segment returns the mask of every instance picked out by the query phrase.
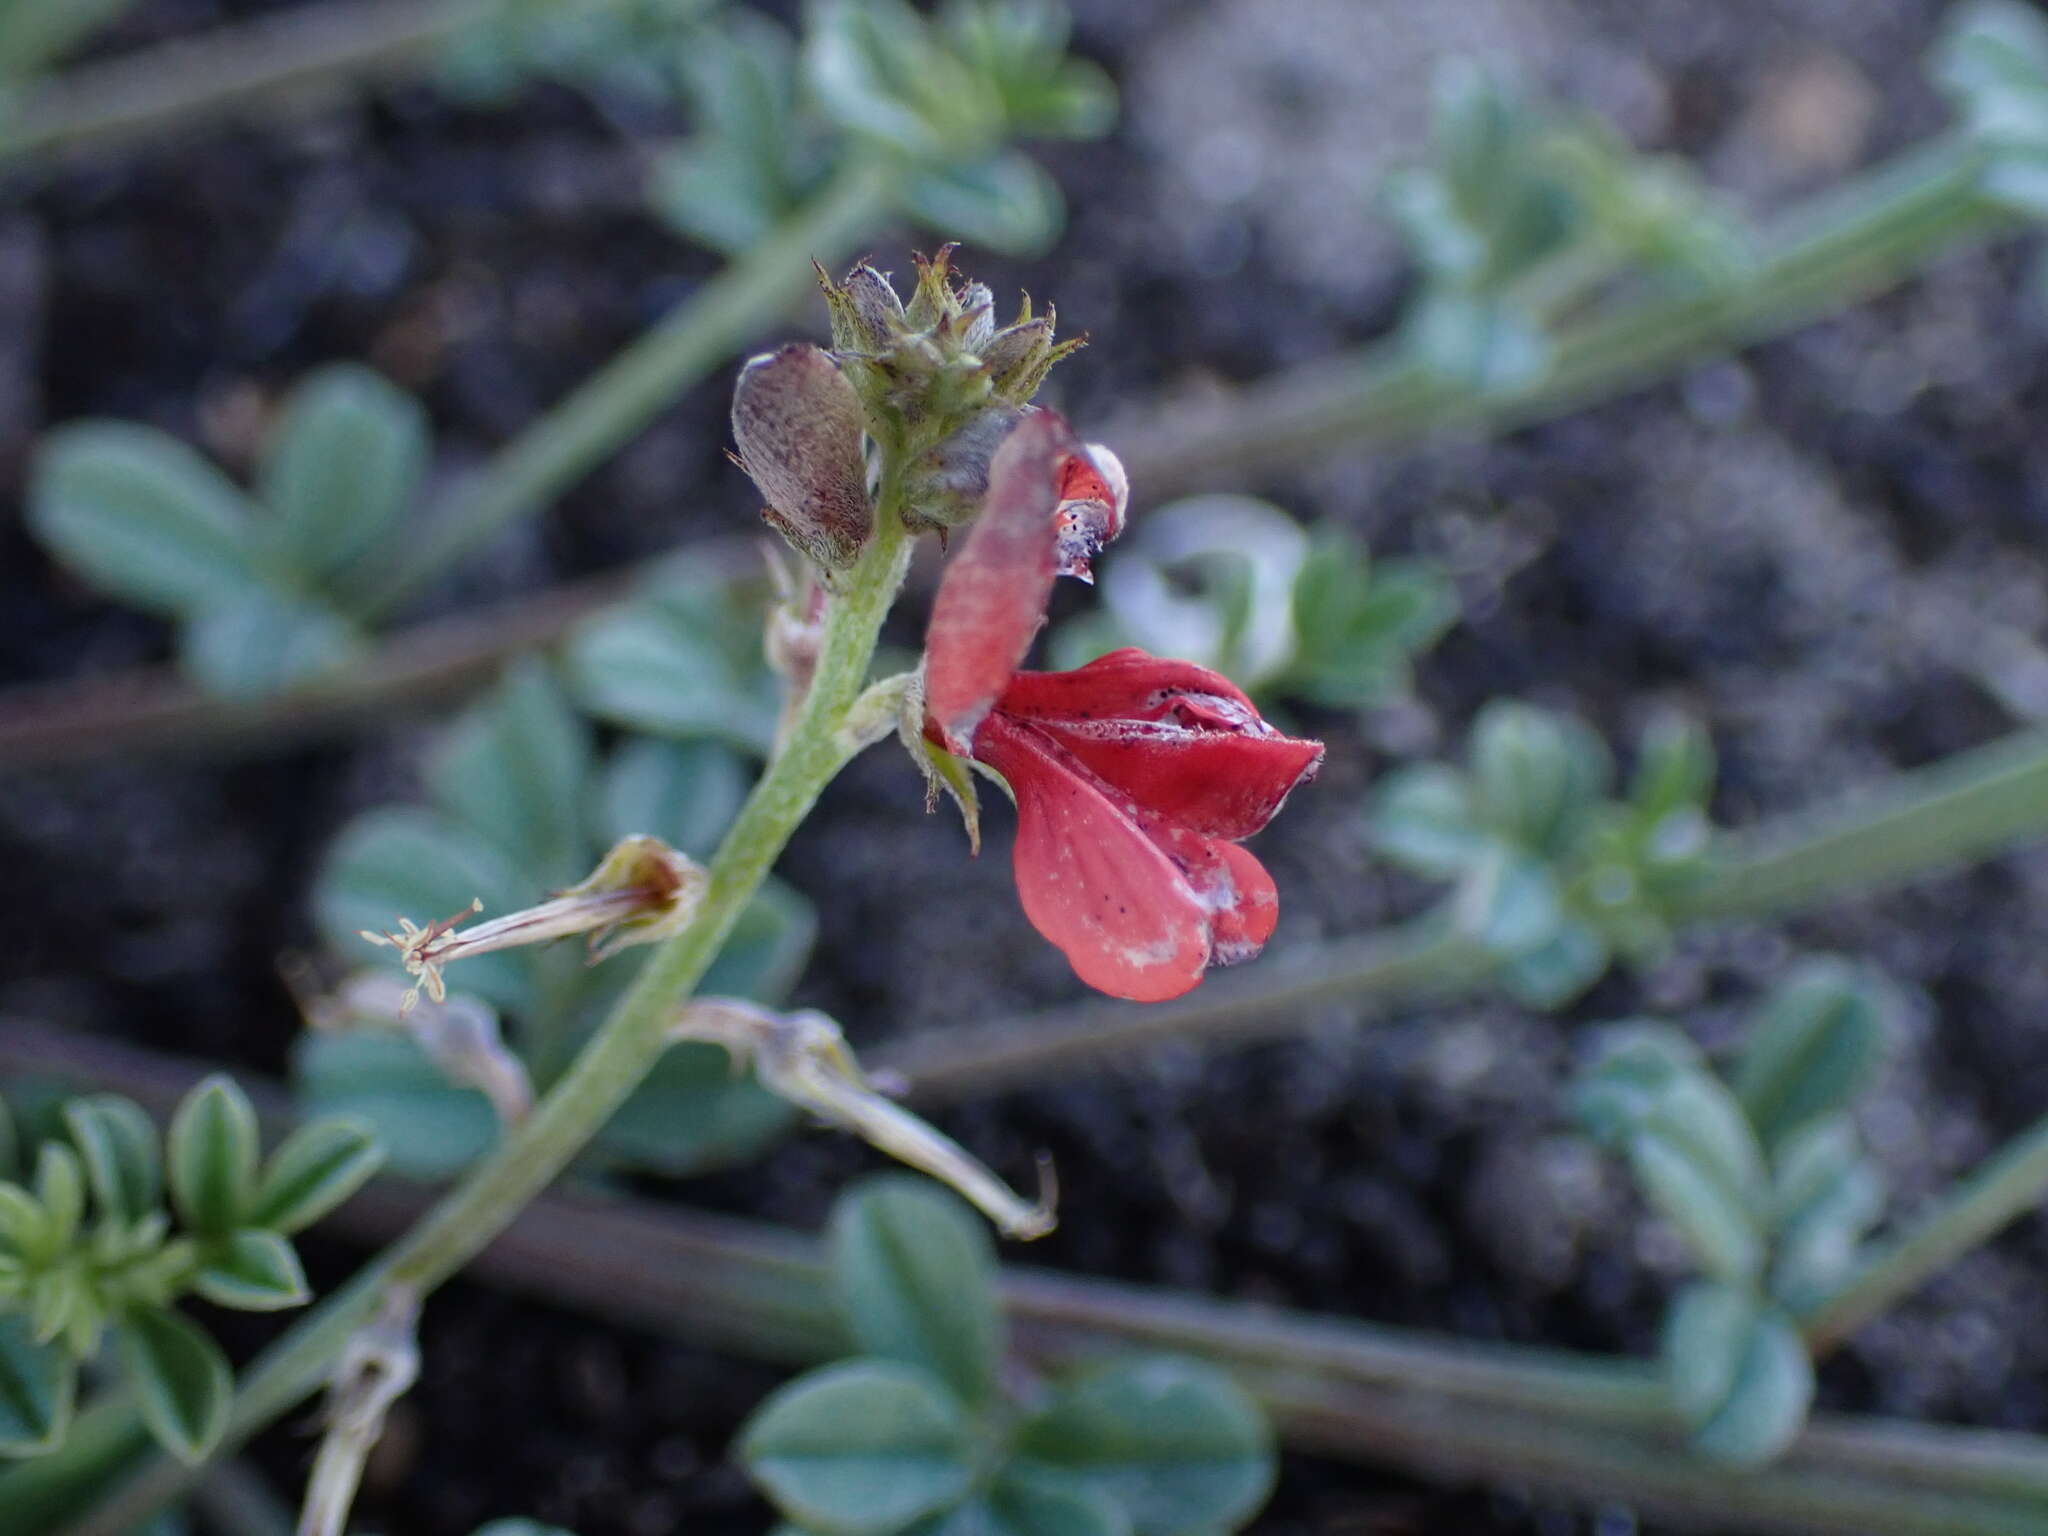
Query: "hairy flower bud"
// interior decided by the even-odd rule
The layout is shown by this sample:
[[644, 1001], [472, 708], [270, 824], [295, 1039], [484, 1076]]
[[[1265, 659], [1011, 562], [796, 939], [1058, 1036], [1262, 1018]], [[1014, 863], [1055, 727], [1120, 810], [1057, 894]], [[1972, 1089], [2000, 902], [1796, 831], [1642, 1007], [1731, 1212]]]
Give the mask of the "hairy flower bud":
[[822, 267], [816, 267], [819, 280], [827, 300], [835, 348], [841, 352], [872, 353], [882, 351], [903, 328], [904, 308], [887, 275], [864, 262], [851, 269], [842, 285], [834, 285]]
[[844, 569], [856, 560], [874, 527], [862, 450], [862, 402], [830, 354], [811, 344], [791, 344], [751, 359], [742, 371], [732, 407], [732, 425], [740, 462], [768, 503], [762, 515], [795, 548], [828, 570]]
[[906, 482], [907, 515], [917, 532], [956, 527], [974, 518], [988, 492], [990, 466], [997, 450], [1028, 413], [1029, 409], [999, 404], [986, 410], [924, 454], [912, 466]]

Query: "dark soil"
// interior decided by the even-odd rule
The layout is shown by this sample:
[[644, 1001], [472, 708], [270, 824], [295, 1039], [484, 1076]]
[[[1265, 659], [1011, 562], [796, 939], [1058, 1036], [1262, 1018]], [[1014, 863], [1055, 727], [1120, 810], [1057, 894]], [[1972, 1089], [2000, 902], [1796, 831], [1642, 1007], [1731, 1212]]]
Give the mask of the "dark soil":
[[[1383, 717], [1320, 717], [1330, 768], [1259, 844], [1287, 896], [1282, 940], [1356, 930], [1416, 909], [1425, 894], [1368, 859], [1358, 807], [1391, 751], [1450, 749], [1480, 702], [1505, 693], [1579, 709], [1622, 744], [1656, 704], [1680, 702], [1710, 721], [1723, 758], [1717, 813], [1735, 825], [1991, 738], [2014, 721], [1957, 658], [1972, 623], [2039, 633], [2048, 617], [2048, 328], [2017, 251], [1956, 255], [1908, 290], [1789, 341], [1505, 443], [1330, 457], [1261, 486], [1296, 514], [1354, 525], [1381, 550], [1434, 552], [1459, 570], [1469, 615], [1422, 670], [1418, 705]], [[1491, 1338], [1643, 1353], [1683, 1261], [1610, 1170], [1564, 1131], [1556, 1094], [1582, 1023], [1652, 1007], [1679, 1011], [1713, 1041], [1798, 950], [1837, 949], [1882, 963], [1916, 998], [1909, 1040], [1865, 1124], [1904, 1209], [2028, 1122], [2048, 1103], [2048, 859], [2036, 851], [1788, 925], [1697, 937], [1653, 976], [1611, 980], [1562, 1020], [1479, 1004], [1356, 1029], [1343, 1007], [1304, 1020], [1299, 1042], [1206, 1059], [1188, 1052], [953, 1111], [942, 1123], [1003, 1169], [1050, 1149], [1072, 1192], [1034, 1262]], [[1045, 152], [1072, 205], [1060, 251], [1035, 264], [964, 258], [1000, 291], [1024, 286], [1095, 337], [1056, 386], [1080, 421], [1215, 377], [1246, 378], [1375, 334], [1392, 316], [1402, 272], [1367, 189], [1420, 131], [1427, 61], [1463, 47], [1504, 52], [1657, 148], [1687, 153], [1758, 213], [1927, 132], [1941, 117], [1917, 63], [1943, 8], [1933, 0], [1454, 0], [1367, 7], [1336, 0], [1089, 0], [1078, 41], [1120, 76], [1129, 110], [1112, 141]], [[319, 361], [368, 358], [428, 400], [450, 472], [499, 444], [712, 270], [637, 211], [632, 152], [585, 98], [548, 86], [487, 112], [412, 85], [290, 124], [213, 131], [0, 190], [0, 481], [15, 506], [26, 445], [43, 424], [104, 413], [154, 421], [241, 468], [279, 391]], [[278, 1073], [296, 1021], [273, 962], [309, 936], [302, 898], [324, 841], [362, 806], [407, 791], [432, 722], [396, 722], [347, 746], [223, 765], [105, 762], [10, 785], [0, 803], [0, 1012], [119, 1033], [165, 1048]], [[483, 1517], [526, 1513], [594, 1536], [763, 1531], [767, 1515], [723, 1454], [731, 1431], [776, 1373], [456, 1284], [428, 1312], [425, 1379], [401, 1410], [362, 1507], [365, 1523], [398, 1536], [464, 1536]], [[857, 1041], [1064, 1000], [1075, 984], [1016, 914], [1001, 837], [973, 864], [893, 755], [874, 753], [837, 784], [782, 866], [820, 908], [824, 938], [802, 998], [836, 1014]], [[2048, 1431], [2047, 1231], [2031, 1219], [1957, 1266], [1825, 1367], [1829, 1405]], [[723, 460], [725, 385], [711, 382], [555, 509], [433, 595], [448, 610], [747, 525], [753, 504]], [[1290, 1456], [1264, 1533], [1627, 1533], [1636, 1524]], [[0, 521], [0, 681], [86, 677], [164, 658], [163, 627], [108, 607], [47, 564], [12, 516]], [[816, 1136], [678, 1197], [810, 1228], [868, 1155]], [[149, 0], [109, 46], [184, 33], [263, 5]], [[289, 1427], [262, 1442], [260, 1464], [288, 1489], [311, 1443]], [[352, 1256], [315, 1250], [328, 1281]]]

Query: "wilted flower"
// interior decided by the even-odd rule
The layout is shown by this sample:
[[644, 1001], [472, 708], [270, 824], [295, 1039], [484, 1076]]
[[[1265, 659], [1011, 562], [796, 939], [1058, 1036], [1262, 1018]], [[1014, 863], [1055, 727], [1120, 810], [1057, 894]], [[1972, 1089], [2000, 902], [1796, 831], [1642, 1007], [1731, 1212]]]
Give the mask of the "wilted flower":
[[1055, 575], [1087, 560], [1061, 545], [1083, 519], [1062, 512], [1077, 505], [1112, 507], [1120, 521], [1122, 494], [1057, 415], [1039, 411], [1017, 427], [995, 458], [984, 512], [940, 585], [928, 633], [924, 733], [946, 750], [997, 770], [1012, 788], [1020, 818], [1013, 864], [1025, 913], [1092, 987], [1137, 1001], [1163, 1000], [1194, 988], [1210, 965], [1235, 963], [1258, 953], [1278, 919], [1276, 887], [1262, 865], [1236, 843], [1260, 829], [1321, 763], [1322, 746], [1275, 732], [1230, 681], [1203, 668], [1126, 649], [1064, 674], [1016, 671], [1039, 626]]

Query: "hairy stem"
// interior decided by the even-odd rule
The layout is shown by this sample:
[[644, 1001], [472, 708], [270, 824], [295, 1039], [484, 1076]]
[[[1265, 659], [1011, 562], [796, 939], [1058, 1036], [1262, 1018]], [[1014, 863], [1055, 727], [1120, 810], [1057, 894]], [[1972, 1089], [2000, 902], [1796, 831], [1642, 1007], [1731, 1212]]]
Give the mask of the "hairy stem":
[[676, 396], [705, 375], [797, 299], [812, 280], [812, 259], [833, 264], [849, 252], [892, 204], [893, 173], [877, 160], [856, 154], [812, 199], [762, 242], [752, 247], [507, 445], [485, 471], [439, 512], [378, 595], [378, 612], [391, 611], [519, 518], [531, 514], [574, 484], [646, 427]]
[[[911, 543], [902, 530], [892, 475], [885, 475], [879, 529], [828, 611], [823, 649], [809, 693], [785, 744], [755, 786], [713, 861], [700, 913], [688, 929], [654, 950], [596, 1035], [524, 1123], [382, 1256], [265, 1351], [239, 1385], [221, 1453], [229, 1452], [320, 1386], [329, 1365], [387, 1288], [400, 1285], [424, 1296], [471, 1260], [549, 1183], [615, 1112], [667, 1047], [667, 1026], [712, 961], [787, 841], [847, 757], [838, 729], [865, 682], [879, 629], [904, 575]], [[70, 1529], [77, 1536], [118, 1536], [138, 1525], [189, 1482], [194, 1472], [158, 1454], [116, 1486]], [[0, 1530], [15, 1529], [0, 1514]]]

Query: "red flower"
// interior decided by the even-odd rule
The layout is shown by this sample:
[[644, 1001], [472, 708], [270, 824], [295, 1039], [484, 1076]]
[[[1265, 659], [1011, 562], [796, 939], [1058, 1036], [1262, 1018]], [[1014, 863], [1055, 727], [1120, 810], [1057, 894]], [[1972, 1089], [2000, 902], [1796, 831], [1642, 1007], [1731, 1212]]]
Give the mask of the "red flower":
[[1019, 825], [1013, 863], [1024, 912], [1039, 932], [1061, 949], [1083, 981], [1109, 994], [1145, 1002], [1178, 996], [1198, 985], [1207, 967], [1249, 959], [1263, 947], [1277, 920], [1277, 892], [1263, 865], [1236, 843], [1266, 825], [1295, 786], [1312, 777], [1324, 753], [1320, 743], [1285, 737], [1264, 722], [1244, 693], [1214, 671], [1125, 649], [1063, 674], [1016, 671], [1041, 621], [1054, 576], [1094, 553], [1072, 549], [1073, 529], [1094, 522], [1113, 530], [1122, 514], [1093, 516], [1086, 492], [1116, 484], [1055, 414], [1042, 411], [1021, 423], [995, 457], [986, 505], [939, 588], [927, 644], [927, 736], [1002, 773], [1017, 801]]

